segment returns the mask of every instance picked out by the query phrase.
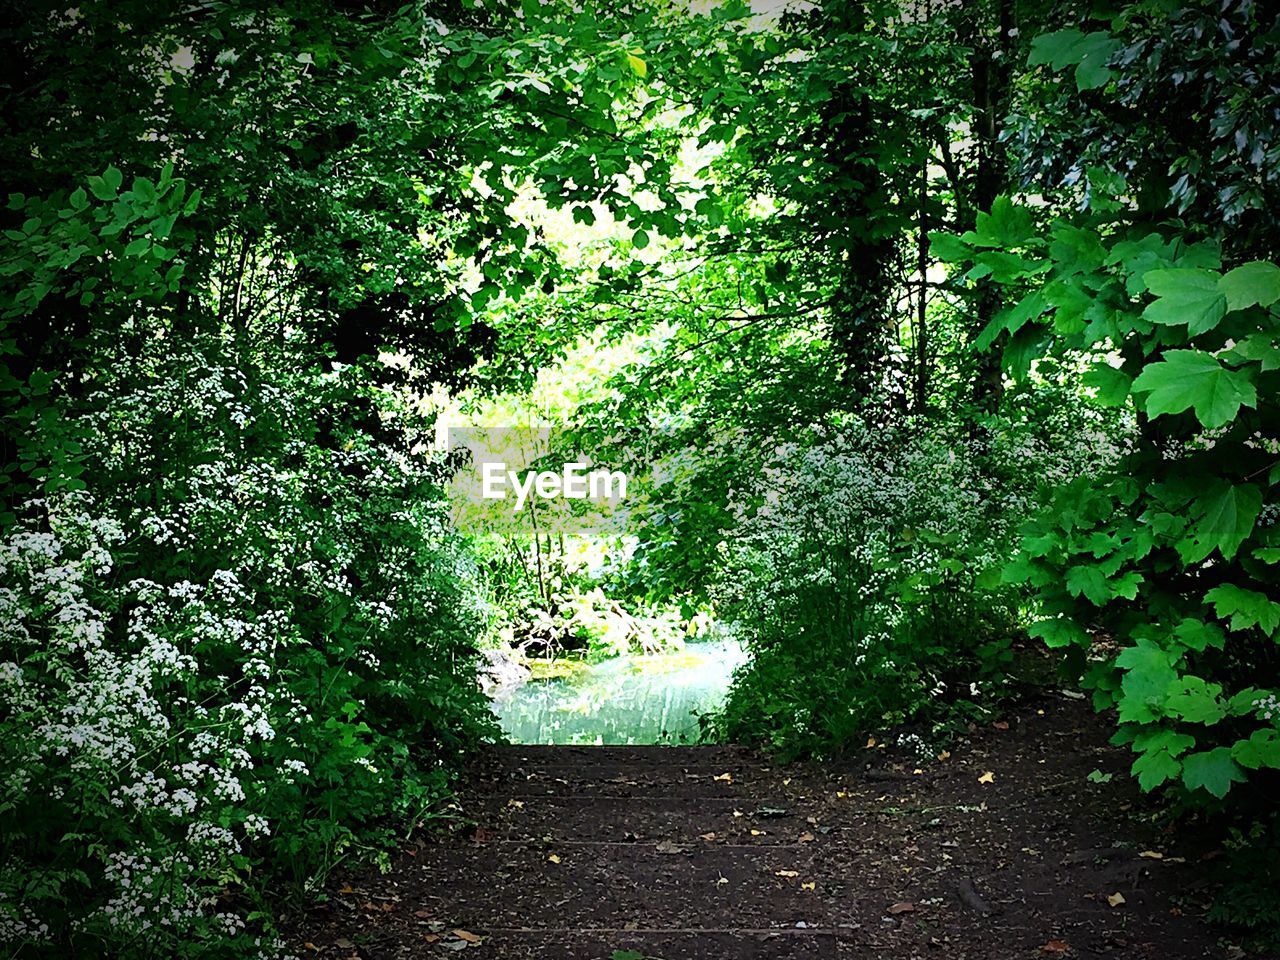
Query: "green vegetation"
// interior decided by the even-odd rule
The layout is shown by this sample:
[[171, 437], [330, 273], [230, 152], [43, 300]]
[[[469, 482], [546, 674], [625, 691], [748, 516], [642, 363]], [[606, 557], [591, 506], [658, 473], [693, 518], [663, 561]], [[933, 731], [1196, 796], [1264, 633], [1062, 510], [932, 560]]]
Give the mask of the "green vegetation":
[[[1219, 918], [1262, 928], [1276, 900], [1256, 878], [1279, 840], [1266, 804], [1280, 769], [1280, 334], [1280, 19], [1249, 0], [919, 3], [838, 0], [800, 9], [726, 2], [328, 4], [319, 0], [173, 5], [93, 0], [73, 8], [40, 2], [2, 28], [13, 81], [1, 89], [0, 167], [8, 190], [0, 273], [0, 770], [0, 946], [13, 955], [249, 957], [276, 951], [281, 913], [315, 895], [339, 862], [383, 861], [405, 835], [442, 816], [464, 757], [498, 733], [476, 674], [509, 656], [546, 676], [566, 651], [590, 660], [671, 650], [700, 635], [728, 632], [749, 651], [722, 708], [700, 719], [706, 735], [763, 745], [787, 757], [832, 757], [892, 731], [924, 758], [1015, 690], [1012, 661], [1052, 656], [1135, 752], [1132, 775], [1179, 816], [1229, 825], [1234, 864]], [[632, 489], [615, 508], [482, 505], [458, 492], [459, 457], [434, 443], [438, 426], [507, 431], [525, 469], [583, 459], [628, 474]]]

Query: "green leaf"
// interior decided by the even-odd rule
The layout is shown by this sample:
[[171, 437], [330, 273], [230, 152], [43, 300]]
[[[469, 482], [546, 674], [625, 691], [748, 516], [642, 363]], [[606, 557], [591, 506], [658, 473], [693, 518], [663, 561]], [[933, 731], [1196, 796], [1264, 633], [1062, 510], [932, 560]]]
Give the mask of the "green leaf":
[[1015, 205], [1008, 195], [1001, 195], [995, 199], [989, 212], [978, 212], [975, 219], [975, 229], [961, 237], [977, 246], [1004, 248], [1020, 246], [1035, 236], [1034, 223], [1029, 209]]
[[1102, 606], [1114, 596], [1108, 586], [1105, 572], [1096, 563], [1069, 567], [1065, 579], [1065, 584], [1068, 591], [1072, 596], [1079, 597], [1084, 596], [1096, 605]]
[[1188, 536], [1178, 543], [1179, 552], [1185, 563], [1197, 563], [1206, 558], [1216, 547], [1227, 560], [1234, 557], [1240, 546], [1251, 534], [1262, 506], [1263, 499], [1261, 490], [1253, 484], [1233, 484], [1223, 481], [1216, 481], [1209, 485], [1208, 490], [1193, 501], [1192, 508], [1195, 519], [1188, 529]]
[[1079, 48], [1085, 36], [1079, 29], [1069, 28], [1036, 36], [1033, 40], [1027, 63], [1032, 66], [1048, 64], [1055, 70], [1060, 70], [1078, 61], [1077, 57]]
[[1182, 645], [1197, 652], [1201, 652], [1210, 647], [1221, 649], [1225, 646], [1225, 633], [1218, 624], [1194, 618], [1186, 618], [1180, 622], [1174, 631], [1173, 636]]
[[113, 164], [104, 171], [102, 179], [112, 192], [112, 196], [118, 193], [123, 182], [123, 174]]
[[47, 394], [55, 379], [54, 375], [46, 371], [37, 369], [30, 374], [28, 381], [29, 388], [32, 396], [42, 396]]
[[1083, 91], [1100, 87], [1110, 79], [1112, 72], [1106, 65], [1108, 60], [1122, 47], [1122, 43], [1103, 31], [1086, 34], [1076, 29], [1066, 29], [1037, 36], [1033, 41], [1028, 63], [1032, 65], [1048, 64], [1057, 72], [1072, 64], [1076, 65], [1075, 77], [1078, 90]]
[[632, 243], [636, 249], [643, 249], [647, 247], [650, 241], [647, 233], [643, 230], [638, 230], [633, 234]]
[[1132, 738], [1133, 750], [1140, 752], [1163, 751], [1176, 758], [1196, 745], [1195, 738], [1160, 725], [1159, 727], [1147, 727]]
[[1257, 688], [1247, 687], [1232, 696], [1228, 702], [1228, 713], [1232, 716], [1239, 717], [1253, 715], [1258, 710], [1258, 701], [1264, 696]]
[[1187, 325], [1190, 335], [1194, 336], [1214, 328], [1227, 312], [1227, 298], [1219, 288], [1219, 275], [1210, 270], [1173, 268], [1148, 271], [1143, 278], [1150, 292], [1159, 298], [1144, 310], [1143, 316], [1152, 322], [1164, 325]]
[[1239, 740], [1231, 748], [1231, 755], [1234, 760], [1247, 769], [1280, 768], [1280, 734], [1273, 728], [1262, 728], [1254, 731], [1247, 740]]
[[1048, 335], [1044, 329], [1034, 325], [1023, 326], [1015, 335], [1013, 335], [1005, 346], [1002, 356], [1002, 363], [1014, 378], [1020, 380], [1027, 376], [1034, 361], [1042, 356], [1048, 341]]
[[1254, 305], [1268, 306], [1280, 299], [1280, 266], [1266, 261], [1254, 261], [1240, 266], [1226, 273], [1219, 282], [1219, 289], [1226, 299], [1228, 309], [1232, 311], [1244, 309]]
[[1000, 311], [974, 341], [974, 349], [981, 351], [987, 350], [1003, 331], [1015, 333], [1029, 321], [1040, 316], [1045, 308], [1044, 298], [1038, 291], [1029, 294], [1013, 307]]
[[975, 268], [969, 272], [971, 277], [978, 278], [989, 275], [996, 283], [1007, 284], [1040, 273], [1049, 268], [1050, 264], [1046, 261], [1027, 258], [1021, 255], [1000, 250], [986, 250], [975, 255]]
[[714, 199], [710, 197], [701, 197], [695, 205], [695, 213], [706, 218], [710, 227], [714, 228], [718, 227], [723, 223], [724, 215], [721, 205]]
[[1184, 758], [1182, 778], [1184, 784], [1191, 790], [1203, 788], [1218, 799], [1225, 797], [1233, 782], [1244, 782], [1246, 778], [1239, 766], [1232, 758], [1230, 749], [1226, 747], [1219, 747], [1212, 750], [1191, 754]]
[[110, 187], [102, 177], [94, 176], [90, 176], [87, 180], [90, 192], [100, 201], [108, 202], [115, 199], [117, 195], [117, 191]]
[[1082, 627], [1073, 620], [1063, 618], [1043, 619], [1027, 629], [1030, 636], [1042, 639], [1048, 648], [1059, 648], [1071, 646], [1086, 648], [1090, 645], [1090, 636]]
[[627, 53], [627, 62], [629, 67], [636, 76], [643, 79], [647, 76], [647, 65], [645, 61], [634, 53]]
[[1135, 393], [1149, 393], [1146, 403], [1147, 414], [1154, 416], [1179, 413], [1192, 408], [1202, 425], [1208, 428], [1220, 427], [1234, 419], [1242, 405], [1253, 407], [1257, 402], [1256, 390], [1247, 372], [1227, 369], [1211, 354], [1195, 350], [1171, 350], [1165, 352], [1162, 361], [1147, 366], [1132, 384]]
[[1096, 365], [1083, 375], [1083, 383], [1096, 389], [1098, 402], [1108, 406], [1122, 406], [1129, 395], [1132, 379], [1121, 370], [1106, 363]]
[[1235, 362], [1244, 361], [1253, 361], [1259, 363], [1263, 372], [1280, 369], [1280, 346], [1276, 345], [1275, 336], [1263, 333], [1253, 333], [1240, 340], [1227, 355], [1229, 359]]
[[1219, 699], [1222, 689], [1219, 684], [1208, 683], [1200, 677], [1184, 676], [1179, 682], [1163, 704], [1164, 710], [1186, 722], [1213, 725], [1223, 719], [1227, 713], [1226, 707]]
[[1181, 771], [1183, 764], [1164, 750], [1158, 750], [1140, 755], [1134, 762], [1130, 772], [1137, 777], [1141, 789], [1145, 792], [1149, 792], [1164, 783], [1177, 777]]
[[1170, 654], [1153, 643], [1144, 640], [1122, 652], [1116, 659], [1116, 665], [1126, 671], [1121, 685], [1124, 696], [1119, 705], [1119, 717], [1124, 722], [1151, 722], [1157, 718], [1152, 708], [1161, 705], [1178, 679], [1178, 675], [1172, 666]]
[[1230, 584], [1223, 584], [1207, 592], [1205, 596], [1206, 601], [1213, 604], [1215, 613], [1221, 620], [1230, 617], [1230, 630], [1235, 631], [1244, 631], [1256, 625], [1268, 636], [1272, 636], [1280, 625], [1280, 603], [1270, 600], [1266, 594]]
[[972, 259], [973, 249], [953, 234], [940, 231], [931, 231], [928, 236], [930, 252], [941, 261], [951, 263], [963, 263]]

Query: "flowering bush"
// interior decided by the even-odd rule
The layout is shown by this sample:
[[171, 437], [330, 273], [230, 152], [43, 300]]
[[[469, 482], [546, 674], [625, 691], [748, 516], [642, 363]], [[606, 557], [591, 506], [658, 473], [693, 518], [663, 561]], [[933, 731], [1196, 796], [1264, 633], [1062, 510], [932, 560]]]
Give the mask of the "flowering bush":
[[212, 339], [183, 355], [159, 347], [112, 358], [91, 393], [56, 425], [81, 439], [88, 489], [60, 491], [28, 503], [0, 543], [0, 843], [0, 942], [93, 952], [135, 942], [165, 956], [257, 955], [273, 948], [255, 906], [269, 882], [315, 883], [345, 855], [380, 851], [439, 800], [458, 752], [489, 729], [467, 642], [479, 622], [469, 558], [448, 528], [439, 468], [351, 426], [351, 409], [385, 403], [352, 370], [269, 379], [251, 356]]
[[874, 425], [857, 418], [831, 425], [814, 426], [807, 441], [779, 446], [750, 489], [737, 492], [733, 505], [736, 527], [722, 547], [726, 564], [715, 592], [719, 607], [751, 646], [755, 658], [738, 677], [725, 712], [716, 723], [727, 735], [765, 741], [789, 753], [830, 753], [889, 724], [925, 718], [940, 704], [974, 713], [982, 686], [1000, 682], [1021, 597], [999, 581], [999, 570], [1011, 549], [1017, 520], [1031, 504], [1038, 481], [1079, 467], [1084, 450], [1066, 457], [1025, 428], [994, 422], [976, 435], [936, 422]]

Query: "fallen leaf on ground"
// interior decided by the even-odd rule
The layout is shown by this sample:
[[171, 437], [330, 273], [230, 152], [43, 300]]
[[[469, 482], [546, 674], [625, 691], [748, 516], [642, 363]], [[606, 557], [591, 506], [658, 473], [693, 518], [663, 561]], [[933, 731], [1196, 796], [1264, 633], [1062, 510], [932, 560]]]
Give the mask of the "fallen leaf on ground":
[[806, 882], [801, 884], [801, 889], [803, 890], [814, 891], [816, 888], [816, 882]]
[[727, 772], [714, 777], [714, 781], [732, 783], [733, 779], [731, 773]]
[[776, 876], [787, 878], [793, 878], [799, 875], [797, 871], [783, 869], [776, 871]]
[[892, 905], [888, 908], [887, 912], [892, 915], [897, 915], [916, 911], [915, 903], [908, 902], [900, 902]]
[[684, 852], [684, 847], [670, 840], [663, 840], [655, 845], [655, 850], [661, 854], [678, 854]]
[[709, 832], [704, 834], [700, 835], [700, 839], [709, 842], [716, 840], [716, 834], [713, 832]]
[[561, 863], [561, 859], [559, 855], [555, 854], [550, 854], [547, 858], [549, 862], [556, 864]]
[[507, 806], [511, 808], [517, 809], [521, 809], [525, 806], [524, 802], [516, 799], [509, 799]]
[[1068, 944], [1062, 940], [1054, 939], [1046, 942], [1040, 949], [1042, 954], [1050, 956], [1061, 956], [1068, 952], [1069, 948]]
[[356, 946], [354, 942], [345, 938], [338, 938], [333, 944], [340, 949], [352, 949]]
[[866, 748], [870, 749], [876, 746], [876, 739], [873, 737], [869, 737], [866, 743]]
[[813, 842], [816, 838], [811, 832], [805, 831], [798, 838], [798, 842], [805, 843]]
[[1143, 858], [1160, 860], [1164, 859], [1164, 854], [1160, 852], [1151, 850], [1146, 850], [1139, 853], [1139, 857]]
[[951, 754], [948, 750], [942, 750], [937, 756], [938, 761], [945, 761], [950, 758]]
[[998, 730], [1005, 731], [1009, 730], [1009, 723], [1006, 721], [996, 721], [992, 723], [992, 727]]
[[995, 780], [995, 774], [991, 771], [986, 771], [978, 779], [979, 784], [993, 784]]
[[1117, 907], [1126, 903], [1126, 900], [1120, 892], [1116, 892], [1107, 897], [1107, 901], [1112, 908]]
[[469, 943], [478, 943], [482, 941], [483, 937], [463, 929], [453, 929], [454, 936]]

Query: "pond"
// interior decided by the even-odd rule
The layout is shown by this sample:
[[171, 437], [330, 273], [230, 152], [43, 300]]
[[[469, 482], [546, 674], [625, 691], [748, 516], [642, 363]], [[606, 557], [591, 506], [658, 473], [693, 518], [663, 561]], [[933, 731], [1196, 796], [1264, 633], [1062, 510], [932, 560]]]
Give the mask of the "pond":
[[746, 653], [736, 641], [719, 639], [688, 643], [683, 650], [651, 655], [628, 655], [599, 662], [577, 664], [569, 677], [531, 681], [502, 692], [493, 702], [493, 709], [511, 742], [534, 744], [643, 744], [695, 742], [699, 735], [697, 715], [722, 705], [733, 671], [746, 660]]

